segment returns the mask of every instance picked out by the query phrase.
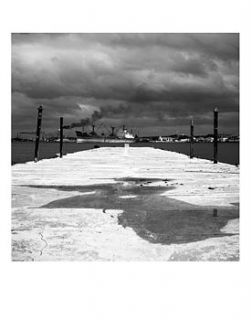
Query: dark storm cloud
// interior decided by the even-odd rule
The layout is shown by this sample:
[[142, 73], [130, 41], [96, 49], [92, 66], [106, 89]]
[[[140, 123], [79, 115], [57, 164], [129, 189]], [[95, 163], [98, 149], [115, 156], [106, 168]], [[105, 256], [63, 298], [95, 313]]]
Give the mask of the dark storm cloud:
[[239, 90], [239, 34], [12, 34], [12, 109], [13, 129], [18, 130], [33, 121], [37, 105], [44, 104], [47, 121], [43, 123], [48, 129], [52, 129], [59, 116], [63, 116], [71, 123], [89, 117], [91, 122], [94, 111], [103, 122], [121, 124], [125, 122], [132, 126], [142, 128], [164, 128], [166, 124], [174, 130], [187, 123], [189, 117], [196, 116], [201, 125], [205, 124], [204, 131], [210, 130], [208, 116], [216, 105], [225, 116], [220, 124], [230, 132], [238, 132]]

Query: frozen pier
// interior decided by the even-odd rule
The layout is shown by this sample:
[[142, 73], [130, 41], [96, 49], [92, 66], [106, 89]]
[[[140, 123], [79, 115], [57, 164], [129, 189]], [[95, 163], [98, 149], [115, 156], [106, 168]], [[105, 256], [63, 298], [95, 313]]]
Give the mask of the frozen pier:
[[42, 160], [36, 163], [16, 164], [12, 168], [12, 259], [16, 261], [61, 260], [163, 261], [172, 260], [177, 261], [196, 260], [239, 260], [239, 167], [221, 163], [214, 164], [210, 161], [196, 158], [192, 159], [185, 155], [152, 148], [130, 148], [108, 147], [74, 153], [60, 158]]

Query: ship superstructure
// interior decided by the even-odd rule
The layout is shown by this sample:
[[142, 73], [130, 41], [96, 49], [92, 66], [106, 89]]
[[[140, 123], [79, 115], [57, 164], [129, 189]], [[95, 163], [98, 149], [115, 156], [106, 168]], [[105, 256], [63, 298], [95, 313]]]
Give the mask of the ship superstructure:
[[98, 143], [133, 143], [135, 140], [135, 136], [131, 133], [129, 132], [125, 126], [124, 125], [122, 130], [113, 126], [111, 128], [111, 132], [108, 134], [101, 133], [99, 136], [95, 130], [95, 126], [93, 123], [92, 128], [91, 132], [86, 132], [84, 127], [82, 127], [82, 131], [76, 131], [77, 139], [77, 143], [95, 142]]

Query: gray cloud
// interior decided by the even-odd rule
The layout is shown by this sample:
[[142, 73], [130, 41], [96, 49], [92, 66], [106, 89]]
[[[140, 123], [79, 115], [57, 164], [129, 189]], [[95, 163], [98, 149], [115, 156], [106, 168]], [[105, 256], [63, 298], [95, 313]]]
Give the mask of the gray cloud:
[[44, 127], [48, 130], [54, 130], [61, 115], [71, 124], [87, 117], [80, 105], [89, 105], [98, 108], [103, 122], [118, 125], [126, 122], [128, 126], [135, 127], [148, 134], [159, 130], [163, 134], [186, 126], [191, 116], [196, 117], [201, 130], [207, 132], [212, 129], [208, 117], [216, 105], [224, 116], [221, 120], [221, 130], [236, 134], [239, 129], [238, 117], [239, 107], [239, 34], [12, 34], [12, 122], [13, 132], [34, 126], [36, 107], [40, 104], [44, 104]]

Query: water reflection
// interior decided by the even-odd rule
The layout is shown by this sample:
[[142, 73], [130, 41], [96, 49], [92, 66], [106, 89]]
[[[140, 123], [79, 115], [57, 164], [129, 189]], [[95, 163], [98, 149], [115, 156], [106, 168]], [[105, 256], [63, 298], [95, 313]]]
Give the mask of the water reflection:
[[227, 234], [220, 231], [227, 223], [231, 219], [237, 218], [240, 214], [237, 206], [222, 208], [218, 208], [198, 206], [179, 201], [162, 195], [165, 191], [175, 188], [169, 185], [169, 179], [127, 178], [116, 179], [116, 183], [107, 183], [83, 186], [29, 186], [33, 188], [51, 188], [64, 191], [78, 191], [83, 193], [92, 192], [92, 193], [75, 196], [50, 202], [42, 207], [47, 208], [93, 208], [102, 209], [103, 214], [107, 214], [106, 209], [118, 209], [123, 211], [118, 218], [118, 223], [125, 228], [130, 227], [141, 237], [149, 242], [166, 244], [177, 243], [185, 243], [195, 241], [203, 240], [207, 238], [220, 237], [233, 234]]

